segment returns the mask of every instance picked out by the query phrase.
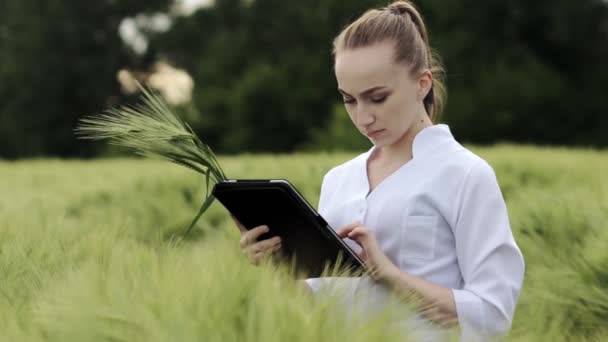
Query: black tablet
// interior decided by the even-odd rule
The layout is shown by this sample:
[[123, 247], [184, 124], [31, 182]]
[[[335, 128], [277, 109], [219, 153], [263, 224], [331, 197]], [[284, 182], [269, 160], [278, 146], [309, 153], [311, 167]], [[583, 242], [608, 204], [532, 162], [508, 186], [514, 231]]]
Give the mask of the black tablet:
[[212, 190], [213, 195], [232, 215], [248, 229], [254, 228], [261, 225], [269, 226], [269, 232], [262, 234], [257, 240], [266, 239], [277, 235], [281, 237], [281, 247], [282, 258], [294, 263], [297, 272], [308, 277], [319, 277], [326, 266], [333, 267], [340, 259], [340, 265], [355, 272], [364, 270], [364, 264], [351, 248], [344, 242], [328, 224], [292, 185], [285, 179], [232, 179], [217, 183]]

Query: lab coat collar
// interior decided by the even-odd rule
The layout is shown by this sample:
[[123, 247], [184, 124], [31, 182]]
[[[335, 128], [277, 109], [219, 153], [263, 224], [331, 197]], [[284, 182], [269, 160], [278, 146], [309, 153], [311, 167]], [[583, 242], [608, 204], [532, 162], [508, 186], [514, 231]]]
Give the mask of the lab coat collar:
[[[454, 139], [452, 134], [448, 125], [444, 124], [437, 124], [423, 128], [414, 138], [412, 147], [413, 159], [419, 158], [430, 153], [437, 147], [446, 141]], [[374, 145], [365, 153], [364, 160], [367, 160], [376, 146]]]

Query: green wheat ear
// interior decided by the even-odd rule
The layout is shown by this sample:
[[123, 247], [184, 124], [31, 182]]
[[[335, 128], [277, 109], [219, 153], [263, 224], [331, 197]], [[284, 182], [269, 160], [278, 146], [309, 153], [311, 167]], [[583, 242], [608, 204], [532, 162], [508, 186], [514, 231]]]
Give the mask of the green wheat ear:
[[214, 196], [209, 194], [210, 181], [217, 183], [227, 178], [219, 164], [213, 151], [201, 141], [188, 124], [170, 110], [164, 101], [159, 95], [137, 83], [139, 88], [143, 94], [141, 103], [134, 106], [125, 106], [110, 109], [101, 114], [83, 117], [74, 131], [77, 137], [81, 139], [97, 140], [108, 139], [111, 144], [118, 145], [133, 149], [136, 153], [144, 156], [166, 160], [185, 167], [202, 174], [206, 177], [206, 192], [205, 199], [200, 209], [185, 233], [187, 235], [201, 216], [209, 207], [214, 200]]

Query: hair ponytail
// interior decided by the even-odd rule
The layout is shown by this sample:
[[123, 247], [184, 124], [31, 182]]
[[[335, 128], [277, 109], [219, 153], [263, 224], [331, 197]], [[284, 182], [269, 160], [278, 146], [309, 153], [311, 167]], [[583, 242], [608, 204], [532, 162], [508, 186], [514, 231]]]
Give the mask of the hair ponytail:
[[420, 14], [416, 8], [411, 2], [407, 1], [396, 1], [387, 7], [388, 10], [394, 14], [403, 16], [407, 14], [412, 23], [414, 24], [422, 38], [425, 44], [428, 46], [428, 36], [426, 28], [423, 19]]

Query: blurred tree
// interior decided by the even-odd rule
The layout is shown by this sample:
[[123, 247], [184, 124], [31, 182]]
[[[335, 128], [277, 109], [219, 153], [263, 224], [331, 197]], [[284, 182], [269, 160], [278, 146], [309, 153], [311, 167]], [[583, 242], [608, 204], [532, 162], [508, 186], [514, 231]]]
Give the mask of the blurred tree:
[[[608, 146], [607, 116], [602, 114], [607, 102], [604, 93], [608, 73], [603, 66], [608, 57], [608, 9], [605, 2], [597, 0], [570, 1], [560, 0], [489, 2], [474, 0], [459, 1], [437, 0], [416, 2], [427, 20], [433, 44], [442, 56], [447, 67], [449, 100], [444, 119], [462, 141], [478, 143], [491, 143], [502, 139], [528, 143]], [[331, 127], [340, 127], [331, 116], [333, 104], [339, 101], [332, 69], [331, 41], [344, 25], [370, 7], [386, 5], [384, 1], [358, 1], [318, 0], [299, 5], [277, 0], [238, 1], [217, 0], [216, 6], [200, 10], [192, 16], [179, 19], [170, 31], [153, 42], [163, 55], [191, 70], [196, 81], [195, 106], [203, 113], [195, 128], [223, 152], [266, 150], [289, 151], [313, 139], [317, 142], [324, 126], [328, 135], [341, 136], [341, 132], [331, 133]]]
[[332, 107], [339, 99], [332, 70], [331, 43], [334, 36], [350, 20], [370, 6], [378, 5], [378, 1], [357, 1], [315, 0], [300, 4], [276, 0], [241, 1], [236, 0], [217, 0], [214, 7], [204, 8], [187, 17], [176, 18], [170, 31], [155, 38], [151, 43], [161, 56], [189, 70], [195, 79], [195, 104], [201, 113], [200, 120], [192, 124], [206, 142], [221, 152], [292, 151], [306, 142], [322, 127], [326, 126], [331, 120]]
[[490, 2], [473, 0], [458, 1], [436, 0], [418, 2], [431, 27], [432, 37], [447, 66], [448, 74], [449, 101], [445, 118], [463, 140], [479, 143], [489, 143], [501, 140], [542, 144], [608, 146], [608, 116], [603, 114], [608, 103], [605, 90], [608, 79], [608, 70], [604, 66], [608, 58], [608, 4], [601, 0], [587, 0], [579, 1], [555, 0]]
[[361, 134], [354, 125], [347, 112], [342, 102], [334, 104], [331, 120], [327, 126], [314, 132], [313, 133], [311, 141], [299, 147], [304, 150], [312, 150], [319, 149], [325, 151], [347, 151], [351, 150], [362, 151], [369, 149], [372, 145], [368, 138]]
[[[195, 82], [192, 104], [183, 109], [195, 130], [216, 152], [292, 151], [324, 136], [343, 141], [345, 121], [333, 107], [341, 101], [336, 89], [331, 52], [333, 38], [344, 26], [368, 8], [386, 5], [386, 1], [311, 0], [302, 4], [276, 0], [216, 0], [214, 6], [200, 9], [189, 16], [175, 17], [169, 32], [153, 36], [146, 56], [136, 56], [118, 37], [118, 26], [123, 18], [137, 14], [167, 10], [170, 0], [136, 0], [88, 2], [50, 0], [42, 3], [26, 0], [3, 0], [0, 4], [0, 106], [0, 157], [47, 155], [92, 155], [91, 144], [74, 143], [72, 130], [79, 115], [94, 113], [122, 102], [115, 77], [117, 69], [124, 67], [144, 68], [146, 64], [162, 58], [189, 71]], [[445, 0], [419, 1], [417, 3], [427, 20], [432, 42], [447, 66], [449, 99], [444, 119], [462, 142], [489, 143], [502, 140], [546, 144], [608, 146], [608, 115], [603, 114], [608, 103], [605, 93], [608, 76], [608, 6], [604, 0], [555, 0], [491, 2], [476, 0], [451, 1]]]
[[54, 155], [66, 156], [91, 154], [91, 144], [76, 143], [72, 131], [79, 116], [98, 112], [118, 103], [120, 95], [116, 75], [119, 68], [136, 64], [142, 60], [125, 47], [118, 33], [118, 28], [123, 18], [146, 12], [165, 11], [171, 0], [75, 1], [64, 1], [1, 0], [0, 5], [0, 106], [0, 157], [14, 158], [27, 156]]

